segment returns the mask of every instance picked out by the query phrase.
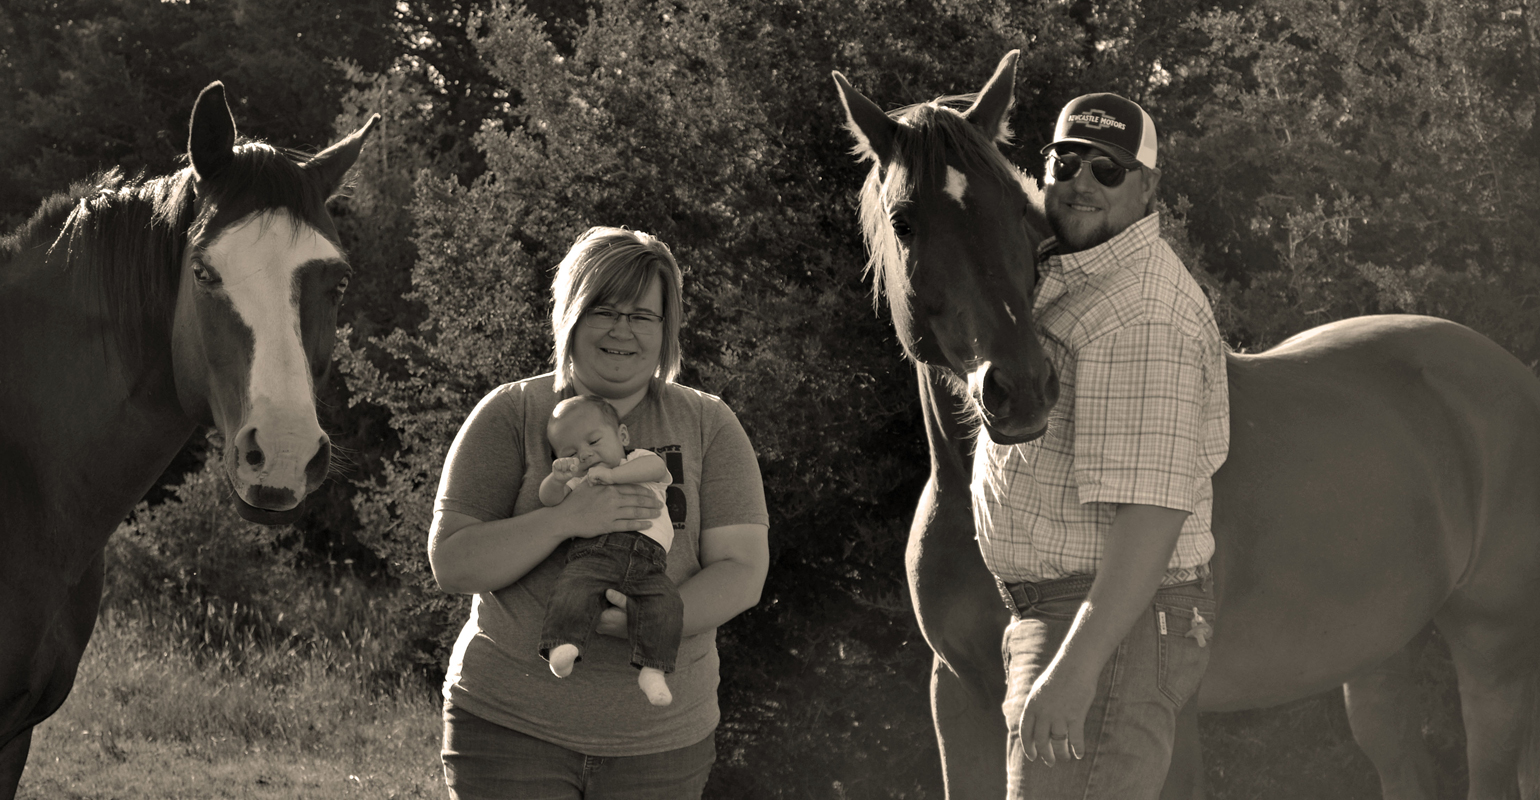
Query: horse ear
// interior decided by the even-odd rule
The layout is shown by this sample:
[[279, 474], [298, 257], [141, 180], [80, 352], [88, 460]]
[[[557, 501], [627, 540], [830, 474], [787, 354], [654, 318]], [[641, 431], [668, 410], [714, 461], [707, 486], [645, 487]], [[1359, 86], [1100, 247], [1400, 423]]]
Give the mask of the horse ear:
[[1021, 51], [1013, 49], [1001, 59], [993, 75], [970, 108], [964, 113], [964, 117], [979, 127], [994, 141], [1004, 142], [1009, 138], [1008, 115], [1014, 100], [1014, 88], [1015, 66]]
[[312, 158], [301, 167], [318, 176], [328, 196], [332, 195], [341, 184], [346, 173], [355, 163], [365, 141], [381, 118], [380, 114], [374, 114], [365, 124], [356, 131]]
[[899, 125], [874, 103], [853, 88], [846, 78], [839, 71], [832, 72], [847, 118], [847, 127], [858, 142], [855, 152], [861, 156], [875, 158], [880, 163], [889, 159], [894, 133]]
[[217, 81], [210, 84], [201, 91], [195, 103], [191, 119], [188, 146], [188, 154], [197, 180], [201, 182], [214, 179], [233, 161], [236, 132], [233, 116], [228, 108], [222, 83]]

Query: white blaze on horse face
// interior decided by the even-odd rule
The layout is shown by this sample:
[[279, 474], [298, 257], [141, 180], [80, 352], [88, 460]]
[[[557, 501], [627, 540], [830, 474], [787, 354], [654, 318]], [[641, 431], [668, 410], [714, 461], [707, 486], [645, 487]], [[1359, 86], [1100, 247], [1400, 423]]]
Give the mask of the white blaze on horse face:
[[946, 182], [944, 188], [944, 192], [966, 210], [966, 204], [964, 199], [968, 186], [967, 178], [963, 173], [954, 167], [948, 166], [946, 172]]
[[248, 503], [270, 508], [274, 495], [293, 495], [290, 508], [307, 494], [306, 468], [325, 438], [316, 417], [310, 367], [303, 343], [295, 280], [298, 269], [311, 261], [343, 259], [337, 247], [309, 226], [296, 224], [286, 213], [267, 212], [250, 217], [225, 231], [206, 251], [209, 262], [219, 271], [224, 290], [242, 321], [250, 328], [253, 341], [246, 400], [247, 419], [222, 421], [237, 429], [229, 431], [232, 481]]

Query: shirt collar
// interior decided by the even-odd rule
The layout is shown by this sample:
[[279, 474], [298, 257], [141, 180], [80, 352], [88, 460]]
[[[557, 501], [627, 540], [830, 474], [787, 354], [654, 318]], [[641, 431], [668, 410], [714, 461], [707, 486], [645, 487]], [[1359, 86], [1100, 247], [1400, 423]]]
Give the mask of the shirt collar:
[[1074, 283], [1100, 273], [1115, 269], [1131, 261], [1137, 253], [1153, 245], [1159, 238], [1159, 214], [1154, 212], [1137, 221], [1108, 241], [1087, 250], [1066, 254], [1056, 253], [1057, 237], [1050, 237], [1041, 242], [1038, 249], [1039, 271], [1059, 271], [1065, 283]]

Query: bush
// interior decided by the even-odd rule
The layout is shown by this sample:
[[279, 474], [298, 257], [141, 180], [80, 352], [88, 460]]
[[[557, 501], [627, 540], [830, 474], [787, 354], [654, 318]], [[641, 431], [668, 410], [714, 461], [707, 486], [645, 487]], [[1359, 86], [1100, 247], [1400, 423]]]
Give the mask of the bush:
[[153, 507], [142, 503], [108, 541], [102, 612], [106, 624], [119, 617], [135, 619], [174, 636], [200, 658], [230, 661], [251, 652], [287, 652], [295, 669], [303, 667], [293, 656], [316, 657], [364, 673], [366, 691], [392, 691], [408, 680], [420, 688], [426, 673], [419, 656], [418, 617], [398, 591], [373, 587], [346, 562], [332, 564], [326, 569], [297, 569], [299, 535], [292, 527], [265, 527], [242, 520], [234, 511], [227, 483], [217, 469], [217, 456], [170, 490], [173, 497]]

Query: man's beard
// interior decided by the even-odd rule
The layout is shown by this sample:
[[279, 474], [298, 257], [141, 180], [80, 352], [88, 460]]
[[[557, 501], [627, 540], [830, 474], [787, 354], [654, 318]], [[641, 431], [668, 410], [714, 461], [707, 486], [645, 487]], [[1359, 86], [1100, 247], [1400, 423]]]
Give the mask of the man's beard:
[[1116, 235], [1108, 221], [1104, 218], [1098, 226], [1089, 230], [1082, 229], [1077, 235], [1066, 235], [1066, 227], [1062, 222], [1069, 212], [1063, 211], [1059, 205], [1050, 204], [1045, 210], [1048, 223], [1058, 242], [1058, 253], [1071, 253], [1085, 251], [1105, 243]]

